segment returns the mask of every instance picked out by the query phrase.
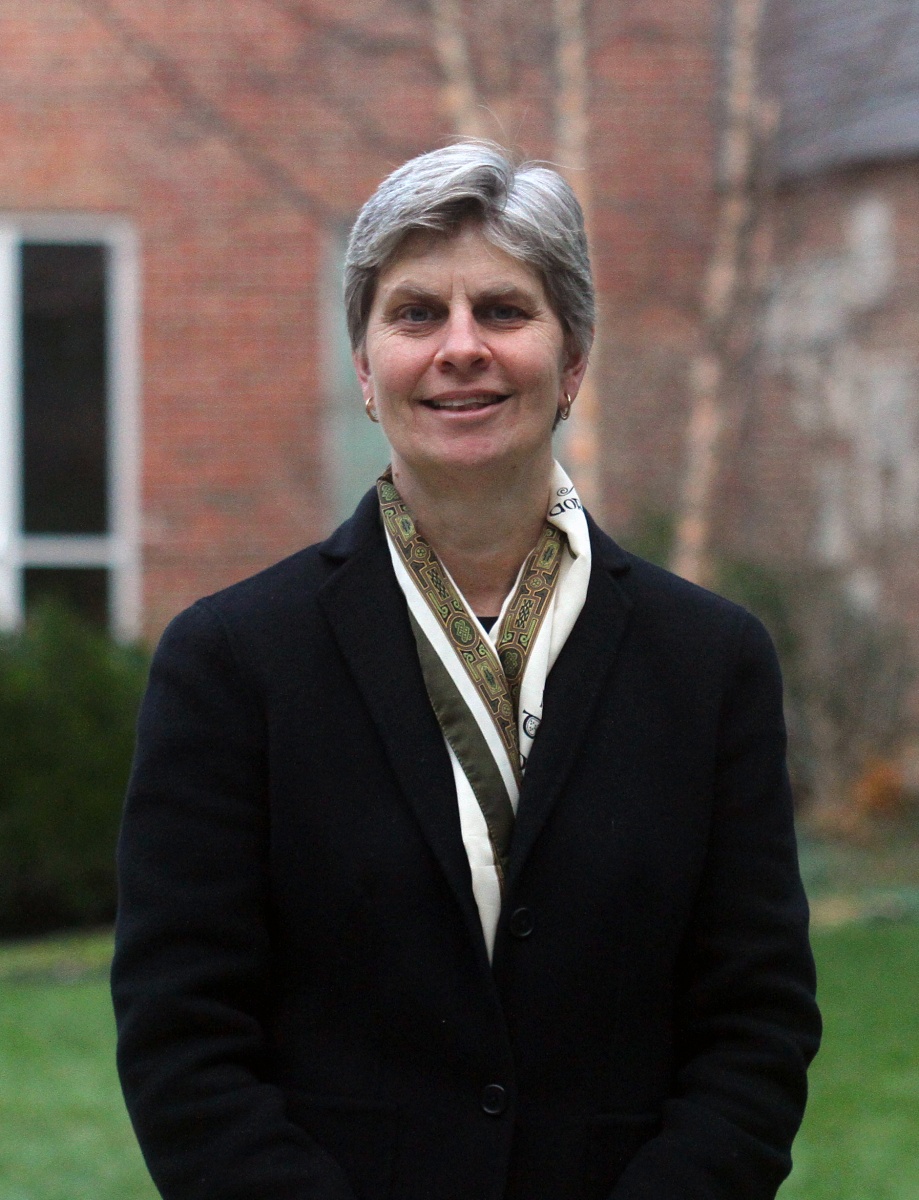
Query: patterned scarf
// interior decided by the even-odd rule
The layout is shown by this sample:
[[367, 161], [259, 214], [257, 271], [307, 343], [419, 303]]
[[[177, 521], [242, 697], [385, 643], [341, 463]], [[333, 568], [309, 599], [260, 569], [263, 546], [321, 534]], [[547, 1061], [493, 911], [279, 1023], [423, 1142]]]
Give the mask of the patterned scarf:
[[519, 793], [526, 762], [542, 716], [542, 700], [546, 677], [584, 604], [590, 569], [590, 548], [586, 520], [573, 485], [556, 462], [552, 479], [551, 502], [542, 534], [525, 562], [490, 634], [485, 631], [434, 551], [421, 535], [387, 472], [377, 482], [381, 512], [396, 576], [406, 597], [426, 688], [447, 744], [454, 772], [463, 836], [489, 955], [492, 951]]

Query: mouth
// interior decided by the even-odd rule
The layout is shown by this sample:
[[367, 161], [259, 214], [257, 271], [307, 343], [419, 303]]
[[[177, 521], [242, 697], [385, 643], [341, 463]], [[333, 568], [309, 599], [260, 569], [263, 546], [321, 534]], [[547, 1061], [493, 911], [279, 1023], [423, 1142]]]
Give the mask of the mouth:
[[435, 411], [454, 412], [460, 413], [481, 411], [500, 404], [509, 398], [509, 394], [478, 393], [460, 396], [454, 395], [446, 395], [431, 398], [420, 402], [426, 407]]

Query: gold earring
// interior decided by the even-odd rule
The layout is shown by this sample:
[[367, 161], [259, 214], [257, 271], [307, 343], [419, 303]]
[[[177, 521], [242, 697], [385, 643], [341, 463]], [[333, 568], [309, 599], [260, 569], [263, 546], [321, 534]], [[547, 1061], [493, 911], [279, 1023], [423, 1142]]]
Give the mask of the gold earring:
[[375, 423], [379, 423], [379, 419], [373, 407], [373, 394], [367, 396], [365, 403], [365, 411], [370, 420]]
[[573, 401], [569, 394], [565, 392], [565, 399], [566, 403], [564, 407], [560, 405], [558, 411], [559, 419], [566, 422], [569, 418]]

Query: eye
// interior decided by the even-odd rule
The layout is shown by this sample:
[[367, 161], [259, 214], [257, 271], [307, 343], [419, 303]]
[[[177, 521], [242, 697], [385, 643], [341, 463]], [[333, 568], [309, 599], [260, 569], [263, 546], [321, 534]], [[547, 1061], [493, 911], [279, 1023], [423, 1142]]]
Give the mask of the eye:
[[399, 318], [409, 324], [421, 324], [433, 319], [434, 314], [431, 308], [422, 304], [415, 303], [403, 307], [398, 314]]
[[518, 306], [508, 303], [493, 303], [485, 311], [486, 318], [500, 324], [514, 323], [524, 321], [528, 315]]

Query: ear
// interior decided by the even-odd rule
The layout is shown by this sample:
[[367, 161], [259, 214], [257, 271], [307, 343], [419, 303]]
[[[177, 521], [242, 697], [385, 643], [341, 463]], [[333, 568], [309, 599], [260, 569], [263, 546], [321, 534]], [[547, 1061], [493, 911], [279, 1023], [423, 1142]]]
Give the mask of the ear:
[[372, 380], [369, 362], [365, 349], [363, 346], [352, 352], [352, 359], [365, 400], [373, 394]]
[[566, 346], [562, 377], [562, 391], [570, 395], [572, 399], [576, 397], [581, 386], [588, 364], [588, 353], [578, 348], [571, 339]]

